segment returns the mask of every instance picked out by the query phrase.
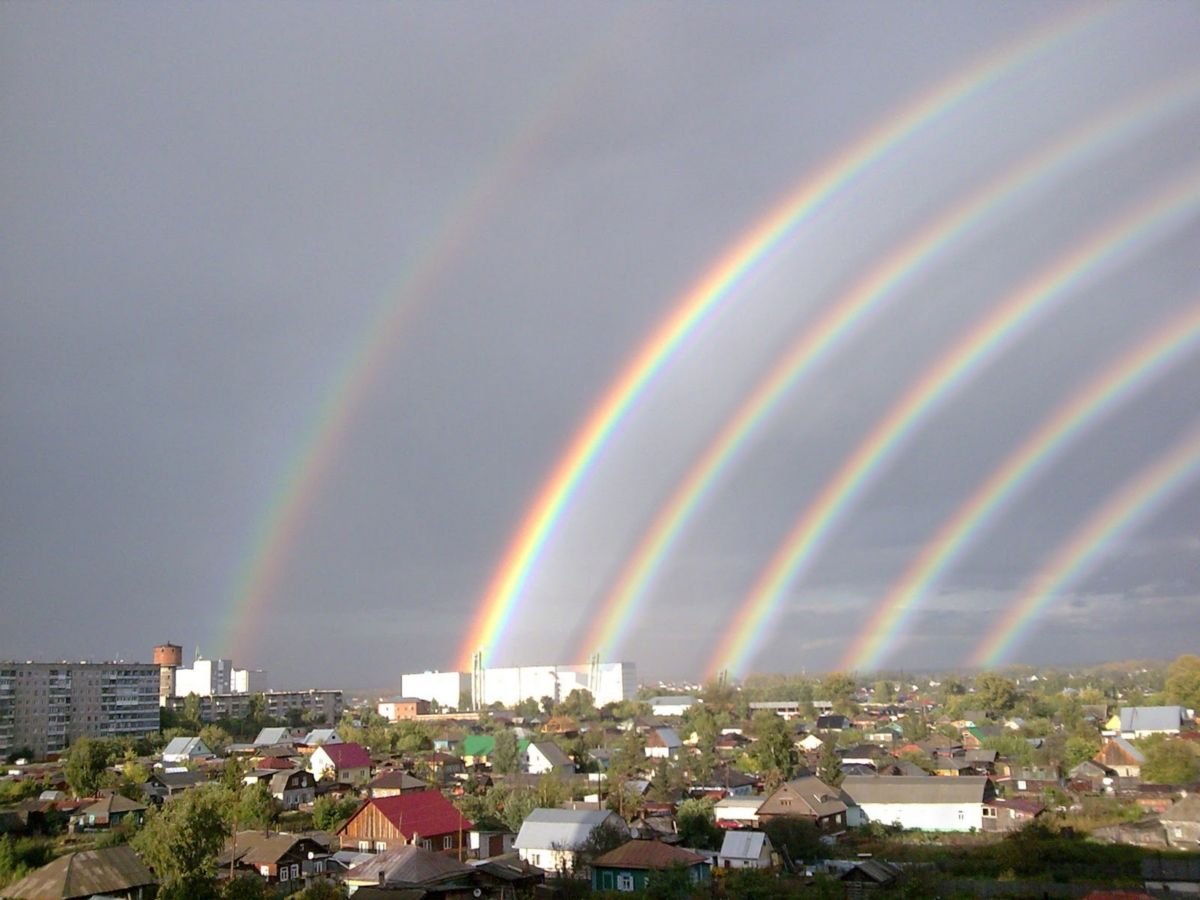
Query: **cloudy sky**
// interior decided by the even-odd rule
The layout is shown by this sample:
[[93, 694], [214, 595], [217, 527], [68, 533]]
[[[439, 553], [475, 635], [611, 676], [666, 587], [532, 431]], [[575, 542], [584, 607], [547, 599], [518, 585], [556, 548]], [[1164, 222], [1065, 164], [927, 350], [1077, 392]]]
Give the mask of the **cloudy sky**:
[[[779, 399], [695, 509], [605, 656], [633, 660], [646, 678], [701, 676], [755, 582], [798, 519], [909, 387], [998, 304], [1105, 232], [1113, 243], [935, 404], [856, 496], [780, 593], [745, 671], [825, 670], [838, 665], [891, 586], [947, 518], [1041, 421], [1120, 355], [1200, 301], [1200, 62], [1200, 12], [1193, 3], [1081, 7], [1040, 3], [529, 3], [0, 4], [0, 658], [145, 658], [163, 640], [269, 670], [273, 686], [397, 687], [400, 672], [453, 667], [521, 528], [590, 413], [659, 327], [756, 225], [887, 125], [993, 60], [1006, 62], [872, 155], [741, 277], [667, 358], [573, 486], [486, 653], [495, 664], [571, 663], [657, 511], [776, 360], [863, 277], [949, 210], [1065, 145], [1075, 148], [1019, 191], [1005, 192], [910, 275]], [[1200, 424], [1200, 348], [1188, 348], [1066, 444], [960, 555], [903, 623], [881, 664], [915, 667], [960, 664], [1053, 553], [1115, 492]], [[1194, 651], [1200, 632], [1200, 478], [1182, 480], [1048, 604], [1009, 659], [1065, 663]]]

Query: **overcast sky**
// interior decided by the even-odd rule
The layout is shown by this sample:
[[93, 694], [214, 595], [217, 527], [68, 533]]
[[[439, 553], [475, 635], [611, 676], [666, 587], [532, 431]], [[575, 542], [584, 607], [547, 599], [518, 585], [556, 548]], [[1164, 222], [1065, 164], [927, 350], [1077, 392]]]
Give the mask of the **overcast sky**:
[[[798, 186], [899, 109], [1002, 46], [1060, 23], [1072, 6], [960, 3], [614, 3], [0, 4], [0, 658], [148, 658], [163, 640], [270, 671], [272, 686], [398, 687], [401, 672], [451, 667], [513, 535], [586, 416], [647, 336], [730, 247]], [[1139, 3], [1095, 16], [914, 133], [838, 192], [752, 272], [666, 366], [592, 467], [547, 542], [492, 659], [499, 664], [566, 663], [656, 509], [776, 357], [865, 271], [947, 208], [1068, 133], [1200, 70], [1200, 6]], [[1200, 94], [1195, 93], [991, 213], [786, 395], [679, 538], [616, 653], [647, 678], [699, 676], [749, 588], [800, 513], [907, 386], [984, 313], [1087, 236], [1200, 168]], [[1098, 268], [941, 405], [851, 508], [805, 572], [788, 587], [754, 671], [832, 668], [890, 585], [956, 506], [1061, 401], [1144, 334], [1200, 300], [1200, 207], [1193, 205]], [[1111, 494], [1200, 421], [1198, 352], [1098, 419], [965, 553], [906, 627], [888, 664], [915, 667], [959, 664], [1042, 563]], [[1200, 632], [1200, 486], [1191, 482], [1054, 601], [1014, 660], [1065, 663], [1194, 652]]]

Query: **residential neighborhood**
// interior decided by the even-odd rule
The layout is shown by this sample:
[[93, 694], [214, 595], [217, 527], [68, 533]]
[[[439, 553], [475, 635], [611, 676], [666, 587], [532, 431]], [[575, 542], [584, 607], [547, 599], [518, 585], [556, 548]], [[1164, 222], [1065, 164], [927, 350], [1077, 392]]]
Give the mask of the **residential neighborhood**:
[[[163, 705], [163, 729], [138, 736], [79, 736], [62, 752], [13, 756], [0, 783], [0, 897], [495, 897], [576, 897], [583, 893], [663, 897], [816, 896], [971, 896], [987, 881], [989, 896], [1040, 896], [1057, 884], [1099, 890], [1108, 884], [1135, 885], [1149, 896], [1200, 890], [1200, 787], [1200, 735], [1195, 714], [1200, 658], [1182, 657], [1155, 670], [1024, 672], [895, 677], [759, 677], [735, 684], [647, 685], [634, 698], [596, 706], [586, 691], [514, 705], [418, 712], [417, 698], [355, 700], [336, 718], [281, 723], [257, 703], [255, 716], [207, 721], [195, 703], [189, 720]], [[198, 857], [178, 855], [180, 833], [204, 833], [207, 845]]]

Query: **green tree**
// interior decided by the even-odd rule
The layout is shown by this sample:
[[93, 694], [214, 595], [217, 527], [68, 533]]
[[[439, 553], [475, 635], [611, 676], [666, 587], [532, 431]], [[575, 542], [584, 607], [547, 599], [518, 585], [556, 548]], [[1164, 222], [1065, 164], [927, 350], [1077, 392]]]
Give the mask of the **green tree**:
[[590, 719], [597, 718], [599, 714], [595, 706], [591, 692], [584, 689], [575, 688], [571, 691], [558, 707], [557, 712], [569, 716], [580, 722]]
[[163, 886], [158, 897], [204, 898], [213, 896], [217, 856], [221, 851], [229, 834], [228, 795], [219, 785], [212, 784], [194, 788], [149, 814], [143, 827], [130, 843], [154, 871]]
[[883, 680], [875, 682], [873, 693], [873, 698], [876, 702], [887, 703], [891, 703], [894, 699], [895, 694], [893, 685], [891, 681]]
[[998, 674], [987, 672], [976, 678], [975, 689], [976, 700], [985, 711], [989, 713], [1002, 715], [1013, 710], [1020, 697], [1020, 693], [1015, 682]]
[[191, 692], [185, 697], [182, 714], [183, 725], [188, 728], [194, 733], [200, 730], [202, 726], [201, 701], [199, 696], [195, 692]]
[[241, 829], [265, 830], [277, 821], [281, 810], [281, 805], [271, 793], [267, 784], [262, 781], [258, 781], [253, 784], [244, 786], [239, 794], [235, 816], [236, 825]]
[[1141, 776], [1144, 781], [1161, 784], [1190, 784], [1200, 779], [1200, 767], [1197, 763], [1197, 757], [1188, 744], [1182, 741], [1173, 739], [1158, 739], [1143, 745], [1146, 761], [1141, 768]]
[[772, 818], [763, 828], [776, 851], [787, 854], [792, 860], [809, 862], [823, 856], [820, 840], [820, 833], [816, 825], [811, 820], [794, 816]]
[[676, 815], [676, 826], [683, 846], [688, 848], [707, 849], [719, 849], [724, 832], [716, 825], [713, 800], [707, 798], [685, 800], [679, 805]]
[[818, 765], [817, 776], [822, 782], [831, 787], [839, 787], [845, 777], [842, 772], [840, 759], [836, 753], [832, 741], [825, 741], [822, 745]]
[[257, 874], [233, 878], [224, 885], [221, 892], [221, 900], [272, 900], [266, 884]]
[[1075, 734], [1067, 739], [1064, 747], [1063, 764], [1069, 770], [1083, 762], [1094, 757], [1101, 747], [1101, 741], [1097, 738]]
[[505, 728], [495, 733], [495, 744], [491, 758], [491, 766], [494, 773], [503, 774], [511, 774], [517, 771], [517, 766], [519, 754], [517, 737], [513, 731]]
[[1177, 658], [1169, 667], [1165, 685], [1166, 692], [1170, 700], [1187, 708], [1200, 710], [1200, 656], [1192, 655], [1184, 655]]
[[312, 882], [302, 890], [289, 895], [287, 900], [343, 900], [347, 896], [344, 888], [331, 880], [325, 879], [320, 879]]
[[105, 780], [105, 771], [116, 749], [110, 742], [100, 739], [83, 737], [77, 740], [70, 748], [65, 768], [65, 773], [68, 783], [77, 797], [94, 796]]
[[754, 757], [762, 772], [776, 772], [779, 779], [786, 781], [792, 777], [797, 763], [797, 756], [794, 744], [785, 722], [774, 713], [763, 710], [755, 714], [752, 721], [752, 728], [756, 738], [753, 749]]
[[323, 795], [315, 800], [312, 811], [313, 827], [318, 831], [336, 832], [359, 807], [359, 801], [349, 797], [339, 800], [327, 795]]
[[198, 736], [211, 751], [218, 756], [222, 755], [226, 747], [232, 742], [232, 738], [227, 730], [215, 724], [209, 724], [200, 729]]

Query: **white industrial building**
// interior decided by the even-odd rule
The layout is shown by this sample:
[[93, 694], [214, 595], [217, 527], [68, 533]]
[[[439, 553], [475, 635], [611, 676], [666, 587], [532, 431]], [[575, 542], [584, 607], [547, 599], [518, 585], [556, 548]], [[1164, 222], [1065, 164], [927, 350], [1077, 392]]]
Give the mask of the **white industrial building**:
[[174, 697], [185, 697], [193, 693], [201, 697], [220, 695], [252, 693], [263, 693], [268, 689], [267, 674], [264, 670], [235, 669], [231, 659], [209, 659], [197, 656], [191, 668], [174, 668]]
[[637, 690], [635, 666], [631, 663], [595, 663], [588, 665], [562, 666], [550, 665], [500, 668], [480, 668], [473, 672], [428, 672], [402, 676], [401, 692], [406, 696], [435, 701], [443, 708], [459, 708], [461, 697], [470, 697], [473, 708], [485, 707], [497, 703], [510, 707], [528, 699], [539, 701], [545, 696], [560, 701], [577, 689], [590, 691], [596, 706], [635, 698]]

